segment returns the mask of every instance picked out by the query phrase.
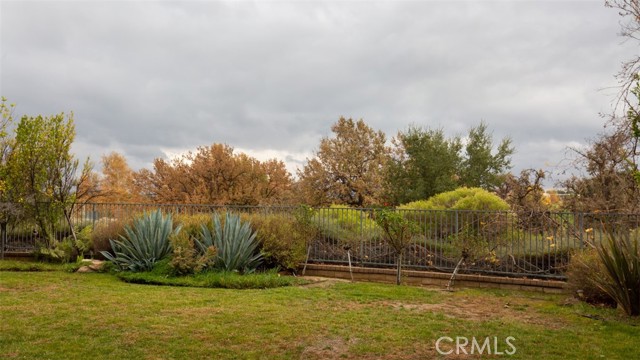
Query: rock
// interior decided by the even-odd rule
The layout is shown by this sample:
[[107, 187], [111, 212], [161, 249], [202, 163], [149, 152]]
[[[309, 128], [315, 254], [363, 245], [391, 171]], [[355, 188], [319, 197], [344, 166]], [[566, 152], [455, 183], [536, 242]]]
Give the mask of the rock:
[[82, 266], [75, 272], [80, 273], [89, 273], [94, 272], [96, 271], [92, 269], [88, 266]]
[[96, 271], [100, 271], [104, 265], [105, 262], [100, 260], [92, 260], [91, 265], [88, 266], [91, 270]]
[[101, 270], [104, 265], [104, 261], [98, 260], [84, 260], [83, 263], [87, 265], [85, 265], [81, 266], [77, 271], [79, 273], [88, 273], [101, 271]]

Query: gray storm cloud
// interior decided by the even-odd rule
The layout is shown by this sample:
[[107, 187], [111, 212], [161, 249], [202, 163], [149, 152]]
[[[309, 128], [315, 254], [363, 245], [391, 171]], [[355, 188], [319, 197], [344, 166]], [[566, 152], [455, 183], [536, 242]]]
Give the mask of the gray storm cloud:
[[303, 2], [146, 1], [136, 2], [5, 2], [0, 3], [1, 36], [0, 93], [17, 104], [19, 114], [47, 114], [74, 110], [77, 130], [76, 150], [79, 156], [97, 158], [113, 150], [124, 152], [134, 169], [149, 165], [153, 158], [217, 142], [226, 143], [260, 157], [277, 156], [294, 168], [313, 152], [322, 136], [329, 135], [330, 127], [340, 116], [361, 118], [390, 137], [410, 124], [444, 128], [448, 134], [462, 134], [484, 119], [497, 137], [512, 136], [518, 152], [514, 157], [515, 170], [532, 167], [552, 170], [565, 156], [564, 146], [583, 143], [602, 129], [603, 120], [597, 114], [610, 111], [616, 82], [613, 76], [636, 49], [634, 44], [621, 42], [617, 13], [598, 2]]

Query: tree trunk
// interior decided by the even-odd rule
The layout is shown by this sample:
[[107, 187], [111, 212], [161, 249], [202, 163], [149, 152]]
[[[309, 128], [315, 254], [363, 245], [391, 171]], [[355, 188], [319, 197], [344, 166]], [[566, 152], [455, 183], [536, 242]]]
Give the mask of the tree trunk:
[[402, 258], [402, 252], [399, 252], [396, 259], [397, 263], [397, 269], [396, 284], [399, 285], [401, 284], [401, 276]]
[[72, 246], [76, 256], [82, 256], [85, 254], [80, 253], [80, 252], [77, 245], [78, 244], [76, 232], [71, 220], [71, 214], [70, 210], [69, 212], [65, 209], [63, 212], [68, 225], [70, 229], [72, 238], [73, 240], [73, 244]]

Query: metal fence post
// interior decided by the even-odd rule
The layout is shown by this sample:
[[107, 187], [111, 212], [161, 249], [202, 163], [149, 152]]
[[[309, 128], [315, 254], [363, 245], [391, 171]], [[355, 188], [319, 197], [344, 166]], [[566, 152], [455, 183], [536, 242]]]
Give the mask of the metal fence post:
[[455, 210], [455, 223], [454, 225], [456, 237], [459, 232], [459, 220], [458, 218], [459, 214], [459, 210]]
[[364, 211], [360, 211], [360, 255], [361, 259], [363, 258], [364, 254], [364, 230], [363, 232], [364, 226], [364, 221], [363, 216], [364, 218]]
[[4, 261], [4, 258], [6, 242], [7, 231], [6, 230], [7, 224], [8, 223], [4, 222], [0, 224], [0, 259]]
[[579, 218], [579, 226], [578, 230], [579, 234], [579, 240], [580, 244], [579, 245], [580, 249], [583, 249], [584, 247], [584, 238], [583, 240], [584, 232], [584, 213], [580, 213], [578, 214]]

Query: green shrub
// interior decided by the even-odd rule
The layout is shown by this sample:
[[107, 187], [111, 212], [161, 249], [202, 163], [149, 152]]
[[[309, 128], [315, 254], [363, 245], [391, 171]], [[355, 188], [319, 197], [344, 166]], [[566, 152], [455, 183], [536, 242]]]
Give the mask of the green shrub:
[[340, 242], [346, 245], [354, 245], [364, 241], [376, 241], [382, 239], [382, 232], [380, 228], [371, 217], [368, 212], [341, 205], [331, 205], [331, 207], [319, 209], [314, 216], [314, 221], [321, 234], [325, 238]]
[[41, 245], [33, 252], [34, 258], [38, 261], [42, 261], [52, 263], [58, 263], [65, 264], [71, 261], [75, 252], [73, 241], [69, 238], [64, 238], [62, 241], [54, 240], [49, 241], [49, 247]]
[[160, 210], [150, 213], [146, 213], [141, 217], [135, 220], [132, 226], [126, 225], [124, 229], [125, 236], [120, 236], [120, 240], [110, 240], [113, 253], [103, 251], [102, 255], [106, 258], [111, 261], [121, 270], [138, 271], [146, 271], [151, 270], [156, 262], [163, 259], [169, 255], [172, 250], [169, 238], [172, 234], [179, 232], [180, 228], [173, 229], [173, 222], [170, 214], [163, 216]]
[[428, 199], [413, 202], [399, 206], [398, 209], [403, 211], [405, 217], [418, 223], [427, 238], [446, 241], [453, 246], [453, 254], [447, 254], [454, 257], [465, 256], [471, 261], [484, 259], [493, 256], [495, 248], [511, 241], [508, 231], [514, 220], [513, 216], [508, 213], [509, 205], [498, 196], [483, 189], [462, 187], [458, 189], [436, 195]]
[[465, 210], [488, 211], [506, 211], [510, 209], [509, 205], [502, 199], [498, 196], [483, 189], [479, 188], [471, 188], [463, 187], [455, 190], [438, 194], [426, 200], [421, 200], [405, 204], [398, 207], [398, 209], [407, 210]]
[[217, 250], [212, 246], [208, 248], [201, 254], [198, 253], [196, 246], [193, 240], [184, 230], [174, 234], [169, 238], [173, 249], [169, 265], [172, 270], [171, 275], [185, 275], [199, 273], [205, 269], [213, 267], [217, 253]]
[[513, 220], [511, 215], [506, 213], [510, 206], [498, 196], [480, 188], [468, 188], [465, 187], [436, 195], [426, 200], [420, 200], [399, 206], [398, 210], [404, 210], [404, 215], [409, 219], [421, 224], [425, 232], [429, 236], [439, 238], [445, 238], [456, 235], [467, 237], [474, 237], [499, 238], [503, 236], [509, 225]]
[[170, 237], [170, 240], [172, 248], [172, 253], [169, 265], [172, 269], [172, 273], [176, 275], [183, 275], [192, 274], [200, 271], [201, 269], [197, 266], [195, 244], [183, 230], [183, 231]]
[[[513, 221], [512, 216], [506, 213], [510, 206], [498, 196], [480, 188], [468, 188], [464, 187], [436, 195], [427, 200], [421, 200], [399, 206], [398, 210], [405, 210], [405, 216], [423, 225], [426, 229], [425, 233], [434, 235], [439, 238], [444, 238], [457, 233], [472, 236], [478, 235], [486, 237], [495, 237], [503, 234], [507, 228]], [[438, 228], [434, 228], [435, 223], [441, 226]]]
[[202, 224], [199, 240], [197, 244], [201, 253], [205, 253], [212, 246], [218, 251], [215, 260], [215, 266], [226, 271], [235, 271], [243, 273], [250, 273], [254, 271], [260, 263], [262, 259], [261, 255], [257, 250], [258, 243], [255, 239], [257, 234], [252, 231], [250, 223], [242, 221], [239, 215], [227, 213], [222, 226], [220, 217], [216, 212], [212, 219], [213, 232], [206, 226]]
[[78, 256], [83, 257], [84, 255], [88, 255], [93, 253], [94, 249], [92, 238], [93, 226], [90, 224], [78, 228], [76, 231], [76, 236], [75, 247], [78, 253]]
[[84, 226], [75, 226], [76, 241], [73, 237], [70, 230], [62, 240], [51, 239], [46, 244], [40, 243], [38, 247], [33, 253], [34, 258], [39, 261], [43, 261], [53, 263], [59, 263], [66, 264], [75, 261], [78, 257], [82, 258], [86, 254], [90, 254], [93, 246], [91, 238], [92, 228], [91, 224]]
[[306, 245], [310, 239], [308, 237], [309, 231], [294, 218], [283, 214], [275, 214], [263, 215], [255, 214], [250, 217], [251, 221], [252, 227], [256, 233], [256, 238], [259, 243], [259, 248], [264, 260], [264, 265], [269, 268], [277, 268], [295, 270], [300, 263], [304, 262], [306, 255]]
[[190, 238], [197, 238], [200, 233], [202, 225], [209, 226], [211, 225], [211, 214], [179, 214], [174, 217], [174, 223], [181, 225], [182, 232], [186, 233]]
[[596, 249], [589, 248], [584, 250], [576, 252], [572, 255], [566, 271], [567, 281], [567, 288], [579, 299], [591, 304], [604, 305], [612, 307], [616, 307], [616, 301], [599, 287], [598, 285], [608, 280], [603, 277], [605, 269]]
[[630, 236], [609, 234], [608, 240], [602, 243], [596, 247], [604, 268], [605, 280], [597, 285], [610, 296], [615, 299], [618, 304], [625, 312], [629, 316], [640, 316], [640, 238]]

